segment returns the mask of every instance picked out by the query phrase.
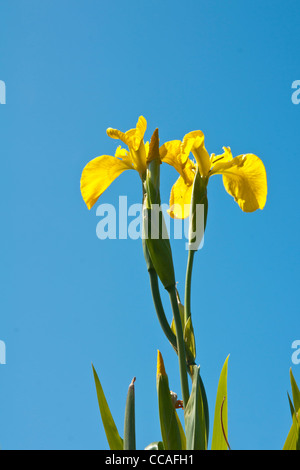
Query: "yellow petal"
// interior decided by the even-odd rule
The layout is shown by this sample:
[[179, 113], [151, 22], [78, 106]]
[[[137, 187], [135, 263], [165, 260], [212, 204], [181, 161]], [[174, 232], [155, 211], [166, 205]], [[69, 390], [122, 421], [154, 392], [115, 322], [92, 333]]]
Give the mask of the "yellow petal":
[[140, 116], [136, 125], [137, 128], [131, 129], [124, 133], [116, 129], [108, 128], [107, 133], [108, 136], [115, 139], [119, 139], [127, 145], [131, 149], [137, 151], [143, 138], [147, 127], [147, 123], [146, 119], [142, 116]]
[[189, 156], [183, 156], [181, 153], [181, 146], [182, 142], [179, 140], [174, 140], [165, 143], [159, 148], [161, 160], [166, 163], [167, 163], [175, 168], [178, 172], [179, 173], [181, 173], [182, 166], [183, 166], [188, 157]]
[[115, 153], [115, 157], [119, 159], [121, 159], [125, 161], [129, 164], [132, 164], [130, 156], [130, 153], [125, 149], [120, 146], [118, 146]]
[[210, 158], [204, 144], [204, 135], [202, 131], [198, 130], [199, 131], [193, 131], [185, 135], [182, 143], [181, 150], [183, 154], [188, 156], [191, 151], [195, 158], [198, 165], [201, 176], [207, 176], [211, 166]]
[[116, 129], [108, 128], [107, 133], [108, 136], [115, 139], [119, 139], [127, 145], [130, 151], [130, 157], [135, 168], [139, 173], [142, 177], [146, 170], [146, 151], [145, 146], [143, 140], [145, 132], [147, 127], [147, 123], [146, 119], [142, 116], [140, 116], [136, 125], [137, 128], [131, 129], [124, 133]]
[[100, 196], [117, 177], [124, 171], [129, 169], [133, 169], [132, 165], [127, 162], [108, 155], [103, 155], [92, 160], [87, 164], [83, 170], [81, 178], [80, 187], [82, 196], [89, 210], [95, 204]]
[[172, 218], [179, 219], [184, 219], [188, 217], [190, 212], [190, 207], [193, 185], [194, 184], [187, 185], [181, 175], [173, 186], [171, 191], [170, 200], [170, 208], [168, 212]]
[[179, 140], [173, 140], [175, 141], [170, 141], [161, 146], [159, 150], [161, 159], [165, 163], [167, 163], [175, 168], [178, 173], [182, 176], [186, 184], [192, 184], [194, 177], [195, 170], [195, 166], [192, 161], [188, 158], [188, 154], [181, 154], [181, 148], [182, 142]]
[[147, 123], [146, 119], [142, 116], [140, 116], [136, 125], [135, 134], [135, 136], [132, 144], [135, 151], [136, 151], [139, 149], [141, 141], [143, 140], [147, 127]]
[[223, 163], [219, 162], [214, 166], [209, 175], [218, 174], [223, 174], [223, 181], [226, 191], [235, 198], [236, 201], [244, 212], [252, 212], [258, 209], [263, 209], [265, 205], [267, 196], [267, 180], [266, 171], [263, 163], [256, 155], [251, 154], [241, 155], [228, 162]]
[[210, 158], [211, 162], [211, 166], [215, 165], [218, 162], [222, 162], [222, 163], [230, 161], [233, 159], [230, 147], [223, 147], [224, 153], [220, 155], [218, 155], [212, 154]]

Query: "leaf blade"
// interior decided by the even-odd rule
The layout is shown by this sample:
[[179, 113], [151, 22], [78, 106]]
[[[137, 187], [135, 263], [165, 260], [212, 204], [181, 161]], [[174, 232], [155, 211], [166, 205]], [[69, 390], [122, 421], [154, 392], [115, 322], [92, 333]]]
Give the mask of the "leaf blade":
[[128, 390], [125, 410], [124, 429], [124, 435], [123, 450], [136, 450], [136, 446], [135, 423], [135, 386], [134, 388], [135, 377], [129, 386]]
[[191, 367], [193, 371], [192, 378], [192, 390], [186, 407], [184, 412], [186, 435], [186, 446], [187, 450], [207, 450], [207, 422], [205, 412], [205, 406], [202, 398], [200, 376], [199, 371], [199, 367], [195, 365]]
[[[219, 381], [218, 386], [216, 399], [214, 420], [213, 429], [212, 441], [211, 448], [213, 450], [228, 450], [228, 445], [226, 441], [228, 434], [228, 426], [227, 387], [228, 362], [229, 356], [226, 359], [221, 372]], [[224, 432], [226, 436], [225, 440]]]
[[169, 387], [168, 377], [165, 371], [163, 360], [160, 352], [158, 350], [157, 383], [157, 388], [160, 424], [163, 443], [165, 450], [182, 450], [185, 443], [182, 440], [182, 430], [180, 427], [179, 419], [176, 412], [174, 404], [173, 404]]
[[111, 450], [123, 450], [123, 441], [119, 434], [108, 405], [98, 376], [92, 363], [92, 366], [95, 383], [97, 395], [100, 412], [105, 432], [110, 449]]

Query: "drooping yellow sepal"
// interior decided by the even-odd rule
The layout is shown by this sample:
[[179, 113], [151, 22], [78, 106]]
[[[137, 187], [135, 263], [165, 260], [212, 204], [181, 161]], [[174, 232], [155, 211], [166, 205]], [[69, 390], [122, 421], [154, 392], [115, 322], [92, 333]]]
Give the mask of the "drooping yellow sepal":
[[103, 155], [92, 160], [86, 165], [82, 173], [80, 185], [82, 196], [86, 204], [89, 209], [93, 206], [101, 195], [122, 172], [129, 169], [134, 169], [138, 171], [142, 180], [144, 181], [146, 169], [146, 159], [149, 149], [149, 143], [145, 144], [143, 139], [147, 126], [146, 119], [140, 115], [135, 129], [131, 129], [125, 133], [115, 129], [107, 128], [107, 135], [115, 139], [119, 139], [128, 146], [128, 150], [124, 149], [119, 146], [116, 151], [115, 157], [108, 155]]
[[201, 178], [207, 182], [211, 175], [222, 174], [224, 187], [229, 194], [233, 196], [235, 200], [244, 212], [252, 212], [258, 209], [263, 209], [266, 203], [267, 193], [267, 178], [264, 165], [260, 158], [252, 154], [241, 155], [233, 158], [230, 147], [223, 147], [224, 153], [220, 155], [211, 154], [210, 157], [204, 145], [204, 135], [202, 131], [193, 131], [185, 135], [182, 141], [175, 140], [165, 143], [160, 149], [161, 157], [162, 161], [172, 165], [178, 172], [180, 176], [172, 188], [170, 196], [170, 208], [169, 212], [172, 218], [186, 218], [189, 214], [188, 209], [188, 205], [192, 196], [192, 186], [196, 171], [195, 166], [188, 156], [192, 153], [195, 158], [197, 164], [196, 166]]
[[81, 194], [89, 210], [96, 203], [98, 199], [116, 178], [125, 170], [133, 169], [132, 165], [129, 161], [120, 159], [109, 155], [103, 155], [90, 161], [83, 170], [80, 183]]
[[177, 219], [183, 219], [187, 218], [190, 214], [190, 205], [193, 187], [193, 185], [187, 185], [184, 180], [182, 176], [179, 176], [178, 180], [176, 181], [171, 190], [170, 199], [170, 203], [169, 201], [170, 208], [168, 212], [172, 218]]
[[210, 172], [210, 175], [218, 174], [222, 174], [224, 186], [226, 190], [235, 200], [244, 212], [252, 212], [258, 209], [263, 209], [266, 203], [267, 193], [267, 180], [266, 171], [263, 162], [256, 155], [250, 154], [237, 156], [230, 161], [221, 162], [223, 161], [217, 162]]

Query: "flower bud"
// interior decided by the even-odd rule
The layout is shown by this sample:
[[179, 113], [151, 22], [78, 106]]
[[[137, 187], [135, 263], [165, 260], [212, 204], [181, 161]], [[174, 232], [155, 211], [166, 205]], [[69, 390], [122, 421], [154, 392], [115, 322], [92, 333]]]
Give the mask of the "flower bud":
[[[143, 210], [143, 233], [146, 243], [147, 250], [154, 268], [162, 283], [167, 290], [175, 285], [175, 276], [170, 243], [166, 226], [160, 203], [160, 166], [161, 162], [159, 154], [159, 144], [158, 131], [157, 128], [151, 139], [147, 163], [146, 181], [144, 186], [145, 190]], [[147, 265], [150, 264], [148, 259]]]

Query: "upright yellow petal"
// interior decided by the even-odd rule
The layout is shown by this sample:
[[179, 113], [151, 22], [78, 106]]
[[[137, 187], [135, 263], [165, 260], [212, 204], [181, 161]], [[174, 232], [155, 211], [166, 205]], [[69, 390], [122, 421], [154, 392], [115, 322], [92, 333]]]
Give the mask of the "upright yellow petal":
[[133, 149], [135, 152], [139, 149], [141, 141], [142, 141], [147, 127], [147, 123], [146, 119], [142, 116], [140, 116], [136, 125], [136, 128], [129, 130], [125, 133], [113, 128], [108, 128], [106, 132], [108, 136], [114, 139], [119, 139], [129, 147], [129, 149]]
[[108, 128], [107, 133], [108, 136], [115, 139], [119, 139], [127, 145], [130, 151], [130, 156], [135, 169], [139, 172], [141, 178], [146, 170], [146, 151], [145, 146], [143, 140], [145, 132], [147, 127], [147, 123], [146, 119], [142, 116], [140, 116], [136, 125], [136, 128], [131, 129], [124, 133], [116, 129]]
[[221, 161], [215, 164], [215, 165], [210, 172], [210, 175], [217, 174], [223, 174], [223, 181], [226, 191], [233, 196], [236, 201], [244, 212], [252, 212], [258, 209], [263, 209], [265, 205], [267, 196], [267, 180], [266, 171], [263, 163], [256, 155], [250, 154], [237, 156], [230, 161], [222, 163]]
[[136, 150], [138, 150], [143, 139], [147, 127], [147, 123], [144, 117], [142, 116], [141, 116], [138, 121], [136, 127], [136, 128], [128, 130], [125, 134], [124, 140], [125, 142], [128, 146], [130, 150], [138, 151]]
[[170, 208], [168, 212], [172, 218], [177, 219], [184, 219], [188, 217], [190, 213], [190, 207], [193, 185], [194, 184], [187, 185], [185, 181], [181, 175], [173, 186], [171, 191], [170, 200]]
[[100, 196], [117, 177], [124, 171], [129, 169], [133, 169], [132, 165], [126, 161], [121, 160], [112, 156], [107, 155], [103, 155], [92, 160], [87, 164], [83, 170], [81, 178], [80, 187], [82, 196], [89, 210], [95, 204]]
[[198, 130], [197, 131], [193, 131], [185, 135], [182, 143], [181, 150], [183, 154], [188, 156], [191, 151], [195, 158], [198, 165], [201, 176], [207, 176], [211, 166], [210, 158], [204, 144], [204, 135], [202, 131]]

